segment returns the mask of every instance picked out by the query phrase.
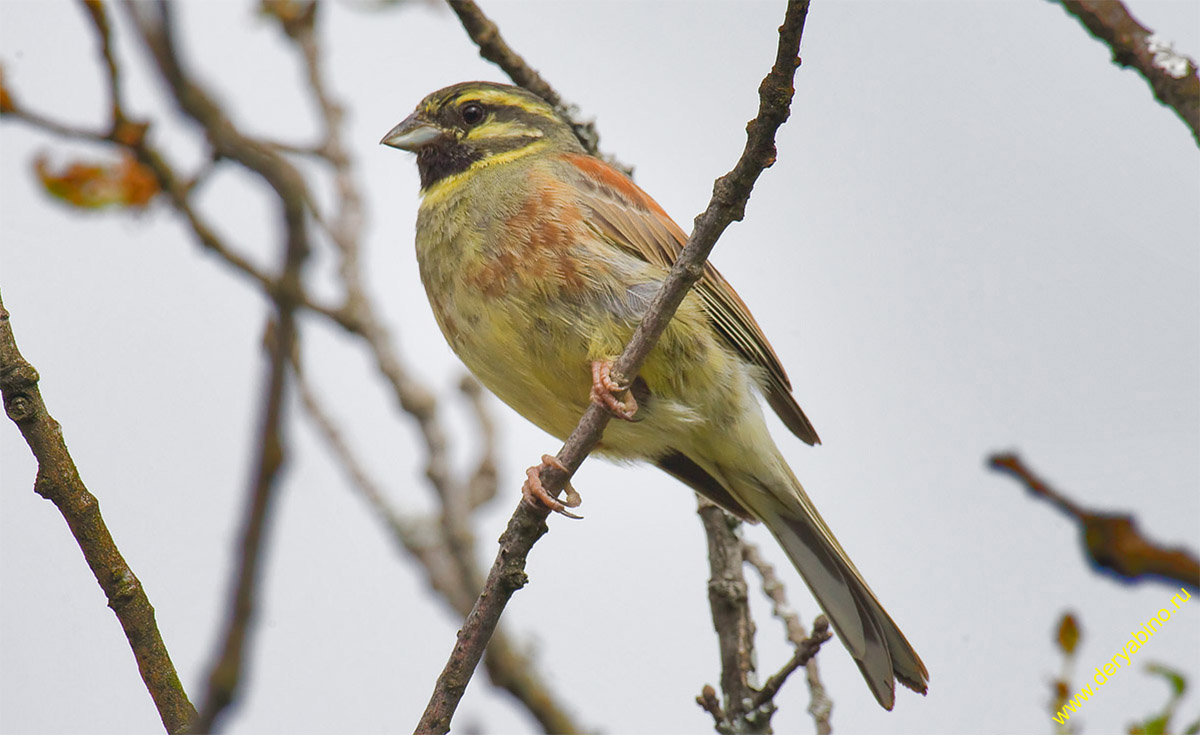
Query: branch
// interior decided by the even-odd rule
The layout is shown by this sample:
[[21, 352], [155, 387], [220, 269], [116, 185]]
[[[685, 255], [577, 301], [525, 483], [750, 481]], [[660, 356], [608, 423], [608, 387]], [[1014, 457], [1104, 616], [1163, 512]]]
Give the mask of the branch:
[[156, 624], [154, 610], [140, 582], [119, 551], [101, 515], [97, 499], [87, 490], [67, 449], [60, 426], [48, 412], [38, 387], [39, 374], [19, 353], [6, 309], [0, 299], [0, 389], [7, 414], [20, 430], [38, 463], [35, 492], [54, 503], [66, 521], [88, 564], [120, 623], [135, 657], [140, 674], [169, 733], [182, 733], [196, 713], [182, 686]]
[[[706, 533], [711, 574], [708, 584], [708, 596], [714, 627], [717, 634], [721, 668], [720, 682], [725, 706], [717, 720], [718, 732], [766, 733], [770, 731], [771, 710], [758, 714], [751, 702], [754, 692], [751, 680], [755, 673], [754, 633], [755, 626], [749, 610], [748, 587], [743, 572], [744, 563], [740, 534], [740, 521], [711, 502], [701, 499], [698, 511]], [[707, 687], [697, 701], [717, 718], [717, 713], [708, 707]]]
[[[302, 405], [353, 486], [370, 504], [378, 517], [384, 520], [392, 536], [423, 568], [430, 586], [463, 618], [468, 614], [480, 587], [478, 579], [482, 576], [476, 565], [468, 576], [464, 577], [443, 533], [444, 524], [438, 518], [407, 518], [396, 512], [386, 500], [381, 485], [372, 478], [347, 442], [309, 383], [298, 356], [293, 355], [293, 368]], [[497, 629], [486, 651], [485, 663], [491, 683], [507, 691], [525, 707], [547, 733], [571, 734], [585, 732], [568, 713], [548, 684], [536, 671], [528, 656], [520, 652], [503, 629]], [[485, 445], [491, 446], [490, 430], [485, 428]], [[483, 464], [490, 462], [491, 452], [485, 449]], [[475, 557], [473, 545], [469, 550], [471, 560]]]
[[242, 528], [239, 562], [224, 630], [220, 655], [209, 670], [207, 693], [191, 731], [211, 732], [218, 718], [235, 697], [241, 678], [243, 654], [253, 621], [262, 554], [271, 505], [285, 454], [283, 409], [290, 356], [295, 346], [296, 330], [295, 310], [303, 303], [301, 271], [310, 249], [307, 225], [308, 193], [301, 174], [272, 148], [242, 135], [212, 97], [187, 75], [176, 51], [170, 5], [161, 0], [152, 6], [127, 0], [125, 7], [181, 111], [202, 126], [216, 154], [238, 162], [261, 177], [277, 196], [284, 239], [282, 244], [280, 274], [268, 290], [276, 311], [268, 331], [269, 360], [260, 417], [255, 468]]
[[578, 138], [588, 152], [607, 161], [628, 175], [632, 174], [632, 168], [624, 165], [614, 159], [599, 152], [599, 135], [592, 120], [580, 120], [577, 106], [565, 102], [555, 89], [501, 38], [498, 27], [487, 17], [473, 0], [446, 0], [471, 38], [480, 49], [480, 56], [500, 67], [515, 84], [532, 92], [548, 102], [567, 120]]
[[1092, 35], [1109, 46], [1113, 56], [1113, 62], [1122, 67], [1133, 68], [1148, 82], [1156, 98], [1163, 104], [1172, 108], [1190, 129], [1196, 142], [1200, 146], [1200, 79], [1197, 75], [1197, 66], [1193, 60], [1174, 51], [1170, 44], [1136, 21], [1121, 2], [1114, 0], [1061, 0], [1065, 10], [1079, 19]]
[[798, 668], [812, 662], [823, 643], [831, 639], [832, 635], [827, 618], [823, 615], [819, 615], [814, 622], [812, 634], [797, 646], [792, 657], [780, 670], [770, 677], [764, 685], [756, 694], [753, 700], [753, 707], [757, 709], [771, 702], [789, 676]]
[[1079, 525], [1085, 549], [1092, 565], [1126, 581], [1134, 581], [1142, 577], [1153, 577], [1180, 582], [1195, 590], [1200, 588], [1200, 564], [1195, 555], [1182, 547], [1165, 548], [1144, 537], [1138, 529], [1132, 516], [1089, 511], [1057, 491], [1027, 468], [1016, 454], [995, 454], [987, 460], [991, 469], [1011, 475], [1023, 483], [1030, 493], [1049, 502]]
[[[724, 694], [723, 708], [712, 686], [706, 684], [696, 699], [698, 704], [712, 715], [717, 733], [765, 734], [772, 732], [771, 719], [777, 708], [773, 700], [789, 676], [801, 666], [815, 665], [815, 655], [823, 643], [832, 637], [827, 619], [822, 615], [817, 617], [810, 637], [784, 599], [782, 587], [773, 570], [760, 556], [756, 548], [740, 539], [740, 521], [710, 502], [701, 499], [699, 511], [706, 533], [711, 573], [708, 592], [715, 630], [718, 634], [721, 664], [721, 688]], [[784, 619], [795, 648], [792, 658], [760, 688], [754, 687], [755, 659], [753, 640], [755, 629], [748, 603], [748, 588], [742, 570], [747, 562], [759, 569], [764, 579], [764, 588], [773, 602], [773, 612]], [[818, 734], [831, 732], [828, 715], [831, 707], [818, 680], [810, 709], [816, 721]]]
[[[345, 291], [343, 304], [335, 307], [315, 302], [297, 285], [283, 286], [281, 280], [261, 269], [220, 238], [193, 206], [191, 195], [198, 177], [180, 175], [159, 151], [149, 145], [145, 124], [130, 123], [122, 105], [120, 77], [110, 38], [110, 26], [103, 3], [81, 0], [99, 41], [100, 55], [108, 73], [112, 120], [108, 131], [78, 128], [43, 117], [17, 104], [0, 82], [0, 113], [53, 134], [123, 147], [131, 151], [156, 179], [160, 191], [193, 232], [199, 244], [245, 276], [268, 296], [282, 289], [292, 293], [298, 305], [315, 312], [367, 343], [379, 371], [387, 380], [401, 408], [415, 419], [427, 450], [426, 475], [438, 495], [443, 511], [432, 519], [404, 519], [393, 513], [324, 415], [317, 416], [311, 390], [301, 399], [350, 477], [404, 548], [425, 568], [433, 588], [462, 616], [466, 616], [483, 582], [465, 512], [495, 496], [497, 483], [493, 431], [476, 382], [464, 383], [463, 389], [483, 430], [484, 449], [477, 467], [467, 480], [458, 480], [452, 471], [449, 442], [438, 418], [438, 403], [433, 394], [410, 375], [393, 348], [391, 338], [363, 287], [359, 255], [364, 206], [343, 132], [343, 109], [323, 82], [319, 35], [313, 31], [318, 6], [311, 3], [272, 3], [263, 8], [280, 20], [284, 31], [300, 51], [309, 88], [324, 126], [322, 142], [304, 147], [249, 141], [257, 147], [315, 157], [332, 167], [336, 197], [331, 216], [323, 216], [311, 201], [306, 203], [315, 222], [327, 232], [339, 258], [338, 274]], [[490, 644], [485, 661], [491, 681], [514, 696], [548, 732], [582, 732], [534, 668], [531, 659], [501, 631]], [[210, 116], [206, 108], [214, 104], [184, 79], [176, 61], [166, 60], [183, 82], [170, 87], [177, 98], [184, 97], [211, 122], [220, 122], [221, 116]], [[445, 528], [453, 528], [454, 543], [447, 543]], [[162, 48], [155, 60], [162, 66]], [[242, 617], [240, 637], [248, 619]], [[226, 155], [214, 152], [214, 162]]]
[[[614, 364], [612, 379], [629, 385], [688, 290], [702, 274], [705, 261], [722, 232], [732, 221], [741, 219], [753, 186], [762, 170], [775, 162], [774, 134], [787, 118], [794, 90], [791, 82], [799, 62], [798, 52], [808, 5], [807, 0], [789, 0], [774, 66], [761, 85], [759, 114], [747, 127], [747, 146], [732, 172], [717, 180], [709, 207], [698, 217], [688, 242], [671, 269], [624, 352]], [[481, 594], [466, 621], [416, 730], [420, 733], [448, 733], [451, 718], [503, 610], [512, 594], [526, 583], [525, 560], [534, 543], [546, 532], [547, 511], [521, 502], [500, 539], [500, 548]], [[556, 457], [567, 472], [546, 465], [539, 475], [545, 489], [558, 494], [596, 444], [610, 416], [606, 410], [593, 403]]]

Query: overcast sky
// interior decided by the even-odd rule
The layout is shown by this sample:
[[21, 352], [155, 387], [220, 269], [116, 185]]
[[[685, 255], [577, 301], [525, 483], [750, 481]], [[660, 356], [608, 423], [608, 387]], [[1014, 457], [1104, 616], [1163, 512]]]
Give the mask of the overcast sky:
[[[1047, 704], [1060, 661], [1049, 641], [1060, 613], [1074, 609], [1084, 626], [1077, 685], [1178, 591], [1159, 582], [1125, 587], [1086, 568], [1072, 524], [983, 466], [989, 452], [1011, 449], [1084, 506], [1133, 513], [1149, 536], [1167, 544], [1200, 545], [1200, 185], [1196, 145], [1184, 124], [1056, 4], [815, 1], [807, 22], [792, 118], [779, 134], [779, 162], [761, 177], [745, 217], [719, 242], [713, 259], [746, 300], [772, 341], [825, 445], [809, 449], [773, 423], [783, 453], [866, 578], [922, 656], [932, 674], [928, 698], [899, 691], [894, 713], [878, 708], [845, 650], [833, 642], [818, 655], [838, 732], [1050, 733]], [[247, 479], [261, 381], [264, 299], [198, 247], [163, 204], [140, 215], [76, 213], [45, 197], [30, 170], [38, 152], [58, 163], [107, 151], [58, 140], [7, 120], [0, 128], [0, 286], [22, 352], [41, 374], [41, 390], [118, 544], [145, 587], [191, 699], [198, 700], [220, 620]], [[612, 733], [711, 732], [711, 721], [692, 698], [720, 675], [706, 596], [705, 544], [691, 492], [654, 469], [587, 462], [577, 478], [585, 521], [553, 517], [505, 618], [582, 723]], [[296, 412], [291, 457], [273, 528], [248, 689], [227, 730], [234, 733], [407, 732], [416, 723], [459, 624], [427, 591]], [[508, 41], [599, 126], [603, 148], [636, 167], [636, 180], [687, 229], [740, 151], [783, 14], [782, 2], [484, 3]], [[56, 509], [31, 491], [36, 468], [15, 426], [0, 426], [0, 727], [5, 733], [154, 732], [162, 730], [122, 633]], [[378, 13], [335, 2], [323, 20], [331, 86], [349, 108], [348, 133], [367, 194], [366, 261], [370, 283], [412, 371], [437, 390], [464, 460], [473, 452], [468, 413], [453, 390], [463, 370], [438, 333], [418, 281], [412, 242], [418, 179], [412, 157], [376, 144], [428, 92], [459, 80], [505, 78], [479, 56], [451, 14], [424, 5]], [[185, 57], [251, 134], [304, 144], [316, 130], [293, 53], [248, 2], [191, 3], [179, 12]], [[106, 113], [95, 43], [76, 3], [0, 0], [3, 81], [33, 110], [97, 128]], [[306, 317], [305, 356], [330, 405], [398, 506], [416, 512], [431, 505], [413, 432], [358, 344]], [[1195, 598], [1077, 715], [1086, 733], [1118, 732], [1164, 703], [1168, 687], [1139, 670], [1149, 660], [1181, 669], [1200, 687], [1200, 599]], [[205, 186], [201, 206], [231, 241], [262, 263], [276, 263], [275, 217], [257, 183], [231, 172]], [[560, 445], [493, 400], [500, 431], [501, 495], [480, 517], [480, 552], [490, 563], [496, 538], [516, 504], [524, 468]], [[534, 723], [479, 679], [469, 688], [455, 724], [491, 734], [535, 731]], [[1130, 1], [1134, 16], [1191, 56], [1200, 55], [1200, 4]], [[162, 116], [161, 90], [120, 13], [115, 31], [134, 109]], [[807, 689], [797, 677], [778, 698], [777, 732], [811, 732]], [[173, 117], [152, 133], [181, 168], [198, 162], [196, 130]], [[790, 653], [756, 594], [761, 672], [772, 673]], [[755, 528], [807, 624], [818, 609], [765, 531]], [[328, 252], [312, 263], [312, 281], [328, 285]], [[1190, 721], [1200, 709], [1195, 693], [1182, 709]]]

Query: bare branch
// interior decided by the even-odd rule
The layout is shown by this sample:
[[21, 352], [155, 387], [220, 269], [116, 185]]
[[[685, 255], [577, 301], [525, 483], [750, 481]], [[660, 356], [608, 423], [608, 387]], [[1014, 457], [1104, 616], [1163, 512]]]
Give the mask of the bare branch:
[[[482, 576], [477, 567], [467, 579], [458, 573], [458, 565], [445, 541], [442, 523], [437, 519], [421, 519], [404, 517], [393, 509], [386, 499], [379, 483], [372, 479], [323, 407], [303, 372], [299, 358], [293, 364], [299, 395], [309, 417], [325, 440], [355, 488], [366, 498], [379, 517], [385, 521], [394, 539], [422, 565], [431, 587], [462, 617], [469, 612], [479, 589], [478, 581], [472, 588], [470, 580], [477, 580]], [[537, 674], [532, 662], [513, 643], [503, 628], [497, 630], [488, 647], [484, 661], [491, 682], [514, 696], [541, 725], [547, 733], [580, 733], [584, 731], [567, 712], [545, 680]]]
[[493, 499], [498, 492], [498, 476], [496, 456], [496, 428], [486, 404], [483, 388], [475, 378], [469, 375], [464, 375], [459, 386], [460, 390], [468, 399], [473, 410], [479, 430], [482, 446], [478, 463], [468, 483], [468, 497], [472, 510]]
[[[614, 365], [613, 380], [629, 385], [688, 290], [702, 274], [704, 262], [720, 234], [733, 221], [741, 218], [752, 187], [763, 169], [775, 162], [774, 134], [787, 118], [794, 91], [792, 81], [799, 62], [798, 52], [808, 5], [807, 0], [789, 0], [774, 67], [761, 84], [759, 115], [747, 126], [747, 145], [733, 171], [717, 181], [707, 210], [697, 218], [692, 235], [660, 288], [627, 348]], [[529, 550], [546, 531], [547, 510], [520, 503], [500, 540], [500, 549], [481, 594], [466, 621], [416, 730], [420, 733], [444, 733], [449, 730], [450, 720], [510, 596], [526, 582], [524, 567]], [[611, 415], [593, 403], [556, 457], [567, 472], [546, 465], [540, 475], [544, 488], [557, 495], [597, 442]]]
[[1200, 82], [1195, 61], [1175, 51], [1169, 43], [1136, 21], [1119, 0], [1061, 0], [1063, 7], [1084, 25], [1092, 35], [1109, 46], [1113, 55], [1113, 61], [1120, 66], [1135, 69], [1149, 84], [1156, 98], [1162, 103], [1172, 108], [1190, 129], [1196, 142], [1200, 146]]
[[1200, 563], [1195, 554], [1182, 547], [1166, 548], [1144, 537], [1138, 529], [1132, 516], [1103, 513], [1087, 510], [1056, 490], [1026, 467], [1020, 458], [1014, 454], [996, 454], [989, 458], [988, 466], [994, 470], [1008, 474], [1022, 482], [1030, 493], [1049, 502], [1079, 525], [1088, 557], [1094, 566], [1127, 581], [1134, 581], [1143, 577], [1156, 577], [1180, 582], [1194, 589], [1200, 589]]
[[310, 249], [307, 221], [309, 195], [301, 174], [274, 149], [240, 134], [215, 100], [186, 73], [176, 51], [170, 5], [160, 0], [152, 5], [126, 2], [124, 6], [157, 65], [160, 74], [181, 110], [203, 127], [216, 154], [240, 163], [260, 176], [273, 190], [278, 199], [284, 237], [279, 278], [272, 280], [268, 292], [276, 307], [268, 341], [269, 361], [260, 418], [255, 468], [241, 535], [240, 554], [219, 656], [210, 669], [206, 695], [192, 728], [194, 732], [212, 732], [219, 716], [235, 698], [240, 680], [243, 654], [253, 621], [261, 556], [279, 471], [285, 458], [283, 410], [288, 372], [288, 361], [294, 347], [296, 332], [295, 310], [303, 304], [301, 271]]
[[744, 563], [740, 533], [741, 521], [699, 496], [700, 504], [698, 509], [706, 534], [711, 575], [708, 584], [708, 596], [714, 627], [718, 637], [721, 671], [720, 681], [724, 704], [723, 717], [717, 723], [717, 732], [730, 731], [753, 733], [769, 733], [772, 711], [756, 712], [751, 703], [754, 692], [752, 679], [755, 674], [754, 636], [755, 626], [749, 610], [748, 586], [743, 573]]
[[115, 58], [111, 35], [111, 28], [104, 5], [98, 0], [82, 0], [81, 4], [89, 16], [100, 43], [100, 55], [105, 67], [110, 103], [110, 112], [114, 131], [126, 120], [122, 105], [121, 80]]
[[797, 646], [792, 658], [776, 673], [770, 677], [764, 685], [756, 694], [753, 700], [753, 707], [757, 709], [762, 707], [772, 700], [788, 677], [798, 668], [812, 661], [823, 643], [829, 640], [832, 636], [827, 618], [823, 615], [819, 615], [814, 622], [812, 635], [804, 640]]
[[[201, 245], [247, 277], [266, 294], [291, 293], [297, 305], [314, 311], [367, 342], [378, 368], [387, 379], [402, 409], [416, 419], [427, 450], [426, 472], [444, 510], [434, 518], [410, 519], [397, 516], [355, 459], [306, 386], [300, 385], [307, 408], [348, 473], [405, 549], [425, 567], [434, 589], [462, 616], [468, 612], [482, 584], [466, 513], [496, 494], [494, 431], [477, 384], [470, 380], [463, 387], [482, 429], [483, 446], [478, 466], [468, 481], [459, 482], [451, 471], [449, 443], [437, 416], [437, 401], [429, 391], [410, 376], [391, 346], [391, 338], [363, 289], [358, 254], [363, 222], [363, 203], [343, 133], [343, 111], [322, 80], [322, 52], [313, 24], [318, 6], [311, 3], [276, 3], [270, 8], [300, 52], [309, 86], [325, 129], [321, 143], [304, 148], [248, 139], [226, 125], [217, 105], [182, 73], [169, 40], [158, 37], [153, 7], [131, 8], [131, 14], [151, 36], [148, 42], [165, 77], [175, 80], [170, 90], [187, 113], [221, 129], [220, 134], [239, 136], [234, 148], [316, 156], [333, 168], [336, 199], [333, 212], [327, 219], [306, 200], [310, 215], [329, 235], [339, 256], [339, 277], [345, 289], [345, 302], [337, 308], [314, 302], [297, 282], [291, 286], [259, 269], [220, 238], [192, 205], [192, 188], [211, 164], [194, 177], [181, 177], [144, 136], [146, 126], [129, 122], [120, 99], [120, 76], [112, 51], [108, 19], [103, 4], [82, 0], [92, 24], [109, 77], [112, 119], [108, 132], [76, 128], [44, 118], [16, 105], [4, 89], [3, 113], [53, 134], [124, 147], [133, 152], [157, 179], [159, 188], [190, 228]], [[548, 732], [581, 732], [527, 658], [501, 631], [488, 648], [486, 663], [491, 680], [519, 700]], [[226, 158], [243, 161], [215, 144], [213, 162]]]
[[556, 90], [534, 69], [503, 40], [496, 25], [487, 17], [473, 0], [446, 0], [470, 37], [479, 48], [482, 57], [500, 67], [515, 84], [532, 92], [550, 103], [569, 123], [580, 141], [589, 153], [604, 159], [628, 175], [632, 174], [633, 169], [599, 152], [599, 135], [592, 120], [581, 120], [577, 106], [565, 102]]
[[87, 562], [123, 629], [136, 659], [140, 674], [169, 733], [182, 733], [196, 713], [182, 686], [156, 624], [154, 610], [140, 582], [119, 551], [101, 515], [98, 500], [87, 490], [66, 447], [61, 427], [48, 412], [38, 387], [39, 374], [22, 356], [17, 347], [7, 311], [0, 299], [0, 389], [7, 414], [20, 430], [38, 463], [35, 492], [54, 503], [66, 521]]

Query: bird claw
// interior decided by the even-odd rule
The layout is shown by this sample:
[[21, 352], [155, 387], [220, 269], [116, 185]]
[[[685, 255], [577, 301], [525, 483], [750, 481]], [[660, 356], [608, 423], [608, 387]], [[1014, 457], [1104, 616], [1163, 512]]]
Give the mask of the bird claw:
[[[635, 420], [634, 416], [638, 409], [638, 403], [632, 394], [627, 392], [630, 386], [620, 384], [612, 379], [611, 374], [613, 363], [609, 361], [595, 361], [591, 363], [593, 380], [590, 396], [591, 401], [605, 408], [616, 417], [631, 422]], [[616, 398], [621, 393], [626, 393], [624, 400]]]
[[580, 506], [582, 501], [581, 497], [568, 480], [564, 487], [565, 502], [558, 499], [545, 490], [540, 478], [540, 471], [545, 467], [551, 467], [566, 473], [567, 469], [554, 455], [542, 455], [541, 464], [526, 469], [527, 478], [522, 487], [522, 493], [525, 501], [535, 506], [540, 506], [573, 519], [579, 519], [583, 517], [566, 510]]

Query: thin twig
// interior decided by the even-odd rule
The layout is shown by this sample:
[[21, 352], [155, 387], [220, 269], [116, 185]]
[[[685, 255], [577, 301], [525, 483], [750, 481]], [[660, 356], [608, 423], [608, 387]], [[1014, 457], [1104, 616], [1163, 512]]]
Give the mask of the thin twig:
[[807, 633], [796, 610], [790, 605], [786, 597], [786, 591], [773, 566], [765, 559], [758, 546], [742, 538], [741, 543], [743, 560], [757, 571], [761, 579], [763, 592], [772, 602], [772, 614], [784, 624], [787, 639], [795, 646], [801, 645], [807, 638]]
[[1143, 577], [1155, 577], [1182, 583], [1194, 589], [1200, 589], [1200, 563], [1195, 554], [1182, 547], [1166, 548], [1144, 537], [1138, 529], [1134, 518], [1128, 515], [1097, 512], [1082, 507], [1037, 476], [1014, 454], [995, 454], [988, 459], [988, 465], [991, 469], [1011, 475], [1023, 483], [1030, 493], [1049, 502], [1078, 524], [1087, 555], [1096, 568], [1107, 571], [1125, 581], [1134, 581]]
[[498, 473], [496, 457], [496, 428], [487, 406], [483, 388], [475, 378], [469, 375], [464, 375], [460, 382], [459, 389], [468, 400], [474, 413], [481, 441], [480, 458], [468, 482], [468, 496], [472, 510], [493, 499], [498, 492]]
[[[302, 307], [319, 314], [365, 342], [403, 410], [415, 418], [427, 451], [426, 474], [440, 498], [465, 498], [452, 504], [449, 517], [461, 517], [464, 505], [472, 509], [495, 495], [497, 482], [493, 428], [479, 391], [463, 387], [480, 425], [483, 447], [476, 469], [465, 482], [456, 479], [451, 469], [449, 443], [437, 415], [437, 402], [432, 393], [411, 377], [392, 347], [390, 336], [363, 288], [358, 253], [362, 227], [362, 200], [342, 131], [342, 109], [321, 80], [321, 53], [312, 24], [317, 6], [309, 5], [310, 14], [288, 16], [283, 27], [302, 52], [304, 67], [325, 130], [323, 142], [314, 146], [292, 146], [260, 140], [261, 145], [276, 152], [319, 157], [334, 169], [336, 198], [332, 216], [327, 218], [308, 201], [313, 220], [329, 234], [339, 256], [339, 275], [345, 289], [345, 303], [335, 307], [317, 302], [297, 286], [288, 288]], [[263, 271], [223, 240], [193, 206], [191, 196], [196, 184], [220, 157], [216, 157], [191, 178], [179, 176], [163, 155], [149, 144], [144, 128], [129, 122], [120, 99], [120, 77], [111, 46], [108, 20], [102, 3], [82, 0], [100, 41], [101, 55], [107, 69], [113, 119], [108, 132], [78, 128], [49, 119], [14, 103], [7, 90], [0, 88], [4, 100], [1, 113], [55, 135], [124, 147], [151, 171], [169, 204], [181, 215], [201, 246], [227, 263], [269, 296], [283, 287], [277, 279]], [[353, 480], [400, 543], [425, 568], [434, 589], [462, 616], [468, 612], [483, 582], [469, 533], [455, 533], [460, 542], [450, 547], [445, 540], [446, 511], [433, 518], [408, 519], [396, 515], [378, 494], [373, 496], [365, 488], [371, 481], [364, 475]], [[548, 732], [582, 732], [534, 668], [531, 660], [500, 631], [488, 648], [485, 663], [493, 683], [511, 693]], [[466, 574], [461, 571], [465, 559], [471, 560]], [[465, 528], [466, 519], [452, 523]], [[343, 465], [354, 464], [342, 456]]]
[[1157, 99], [1174, 110], [1190, 129], [1196, 142], [1200, 146], [1200, 82], [1195, 61], [1175, 51], [1171, 44], [1136, 21], [1119, 0], [1062, 0], [1063, 7], [1080, 21], [1092, 35], [1110, 47], [1115, 64], [1135, 69], [1148, 83]]
[[65, 519], [87, 562], [122, 627], [136, 660], [141, 677], [154, 702], [166, 730], [171, 733], [183, 733], [195, 714], [157, 627], [154, 610], [140, 582], [119, 551], [101, 515], [98, 502], [83, 483], [65, 444], [61, 427], [48, 412], [38, 387], [39, 374], [22, 356], [15, 341], [8, 314], [0, 298], [0, 389], [7, 414], [20, 430], [38, 463], [35, 492], [53, 502]]
[[[788, 116], [794, 90], [792, 86], [808, 4], [807, 0], [789, 0], [774, 67], [760, 86], [759, 114], [747, 127], [747, 146], [732, 172], [717, 180], [709, 207], [696, 219], [694, 230], [612, 372], [614, 379], [629, 385], [689, 288], [702, 276], [704, 264], [718, 237], [732, 221], [741, 219], [752, 188], [763, 169], [775, 162], [774, 135]], [[456, 707], [510, 596], [526, 582], [524, 567], [529, 550], [546, 531], [546, 510], [521, 502], [500, 539], [500, 548], [482, 593], [464, 623], [447, 664], [437, 682], [428, 705], [416, 729], [420, 733], [447, 733]], [[558, 494], [597, 442], [610, 416], [606, 410], [593, 403], [556, 457], [567, 472], [548, 466], [541, 471], [540, 479], [549, 492]]]
[[489, 19], [473, 0], [446, 0], [458, 17], [464, 29], [479, 48], [481, 56], [501, 68], [515, 84], [532, 92], [548, 102], [566, 119], [588, 152], [607, 161], [628, 175], [632, 174], [633, 169], [599, 152], [599, 134], [593, 121], [580, 119], [577, 107], [564, 101], [560, 94], [533, 68], [505, 42], [494, 22]]
[[88, 14], [100, 40], [100, 54], [106, 70], [105, 78], [108, 88], [112, 126], [115, 131], [126, 120], [122, 104], [122, 84], [115, 58], [111, 35], [111, 28], [104, 5], [98, 0], [83, 0], [82, 5]]
[[760, 690], [756, 694], [753, 700], [753, 708], [761, 708], [772, 700], [789, 676], [798, 668], [813, 660], [821, 645], [832, 637], [827, 618], [823, 615], [819, 615], [814, 622], [812, 634], [797, 646], [791, 659], [777, 672], [771, 676]]

